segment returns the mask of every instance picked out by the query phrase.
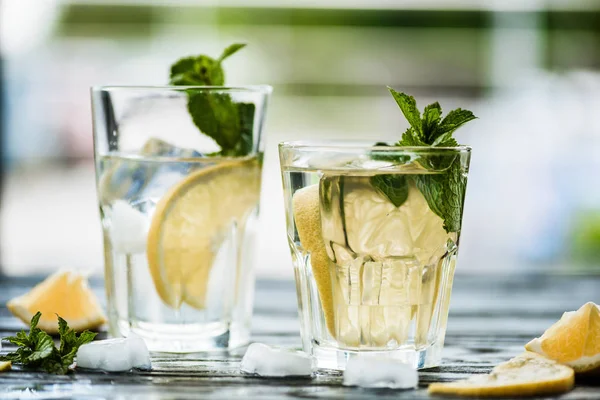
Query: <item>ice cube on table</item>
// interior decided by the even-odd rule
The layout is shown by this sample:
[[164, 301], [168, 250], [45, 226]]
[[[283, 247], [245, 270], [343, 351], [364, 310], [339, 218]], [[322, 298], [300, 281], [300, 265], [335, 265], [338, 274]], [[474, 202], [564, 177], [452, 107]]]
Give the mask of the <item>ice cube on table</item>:
[[134, 368], [147, 370], [151, 370], [151, 363], [148, 349], [143, 339], [132, 333], [128, 338], [119, 338], [96, 341], [83, 345], [79, 348], [76, 360], [77, 366], [83, 368], [96, 369], [113, 372], [122, 371], [128, 371]]
[[248, 348], [242, 360], [240, 368], [242, 372], [259, 375], [265, 377], [305, 376], [307, 377], [312, 376], [313, 358], [307, 354], [303, 352], [273, 347], [260, 343], [253, 343]]
[[392, 359], [380, 357], [362, 357], [358, 356], [349, 359], [344, 372], [343, 383], [344, 386], [356, 386], [368, 388], [412, 389], [417, 387], [418, 383], [418, 374], [416, 370], [407, 364]]
[[117, 200], [113, 202], [110, 216], [111, 224], [111, 238], [113, 247], [115, 251], [128, 254], [144, 253], [146, 250], [146, 243], [149, 224], [147, 217], [142, 213], [134, 208], [127, 202], [123, 200]]

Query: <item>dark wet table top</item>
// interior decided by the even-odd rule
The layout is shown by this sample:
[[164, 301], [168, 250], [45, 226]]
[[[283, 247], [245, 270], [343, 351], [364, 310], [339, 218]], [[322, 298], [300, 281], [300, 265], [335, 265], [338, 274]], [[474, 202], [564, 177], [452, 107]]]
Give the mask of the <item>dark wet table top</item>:
[[[488, 372], [493, 366], [522, 352], [524, 344], [534, 337], [538, 336], [567, 310], [575, 310], [588, 301], [600, 302], [600, 276], [469, 276], [458, 274], [455, 280], [442, 367], [420, 371], [420, 389], [410, 391], [374, 390], [342, 387], [340, 375], [323, 374], [311, 379], [261, 379], [241, 376], [238, 365], [245, 349], [220, 353], [206, 353], [174, 357], [154, 356], [152, 372], [109, 373], [97, 372], [78, 372], [65, 376], [59, 376], [15, 370], [0, 374], [0, 399], [19, 398], [54, 399], [60, 398], [107, 399], [252, 399], [306, 398], [315, 399], [422, 399], [429, 398], [425, 387], [431, 382], [448, 381]], [[257, 285], [253, 329], [253, 341], [289, 347], [300, 347], [299, 327], [296, 310], [296, 297], [293, 282], [283, 281], [259, 281]], [[25, 292], [37, 281], [21, 278], [0, 278], [0, 336], [8, 336], [23, 328], [23, 324], [11, 315], [4, 306], [7, 299]], [[576, 388], [560, 399], [600, 399], [600, 388], [595, 381], [577, 383]], [[100, 281], [92, 283], [100, 298], [105, 298]], [[3, 351], [10, 351], [9, 347], [5, 345]]]

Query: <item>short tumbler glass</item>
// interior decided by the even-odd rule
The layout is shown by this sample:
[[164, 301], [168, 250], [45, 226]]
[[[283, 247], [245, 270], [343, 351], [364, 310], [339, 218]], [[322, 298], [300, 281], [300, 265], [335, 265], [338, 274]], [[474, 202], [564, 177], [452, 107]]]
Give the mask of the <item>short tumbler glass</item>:
[[114, 336], [127, 336], [132, 332], [142, 337], [151, 351], [176, 352], [208, 351], [239, 346], [248, 343], [254, 291], [253, 251], [260, 190], [263, 149], [261, 131], [271, 88], [267, 86], [248, 87], [94, 87], [92, 93], [96, 178], [104, 241], [105, 276], [110, 332]]
[[465, 192], [471, 149], [464, 146], [451, 148], [376, 146], [372, 144], [286, 142], [279, 145], [286, 210], [288, 239], [294, 265], [303, 349], [316, 357], [318, 368], [344, 370], [348, 358], [380, 356], [394, 358], [418, 368], [426, 368], [439, 365], [445, 336], [449, 304], [458, 248]]

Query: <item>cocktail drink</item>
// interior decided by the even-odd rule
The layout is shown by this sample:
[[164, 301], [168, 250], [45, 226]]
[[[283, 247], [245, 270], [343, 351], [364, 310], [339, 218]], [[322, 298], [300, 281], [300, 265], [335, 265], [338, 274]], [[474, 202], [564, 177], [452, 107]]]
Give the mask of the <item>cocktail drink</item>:
[[[439, 365], [445, 335], [449, 304], [459, 242], [463, 205], [471, 149], [465, 146], [389, 146], [384, 144], [314, 143], [289, 142], [279, 145], [287, 216], [287, 232], [294, 266], [304, 349], [315, 356], [320, 368], [343, 369], [348, 358], [357, 355], [366, 356], [384, 353], [420, 368]], [[409, 141], [412, 134], [409, 129], [403, 140]], [[425, 135], [416, 131], [415, 139]]]
[[[111, 333], [118, 336], [133, 332], [143, 337], [152, 350], [181, 352], [235, 346], [247, 342], [252, 306], [253, 276], [251, 247], [259, 200], [262, 157], [260, 126], [269, 89], [264, 87], [233, 89], [124, 88], [107, 87], [93, 90], [94, 99], [97, 183], [104, 236], [106, 285]], [[248, 104], [251, 124], [243, 128], [250, 139], [247, 151], [239, 156], [206, 155], [218, 150], [213, 143], [198, 140], [202, 135], [191, 122], [186, 107], [190, 93], [237, 98], [235, 104]], [[176, 146], [184, 142], [188, 147]]]
[[[143, 337], [152, 350], [181, 352], [235, 346], [247, 342], [252, 306], [253, 277], [251, 248], [259, 201], [262, 160], [260, 125], [269, 89], [264, 87], [232, 89], [190, 88], [136, 88], [106, 87], [93, 90], [95, 122], [96, 166], [99, 202], [104, 233], [106, 285], [110, 326], [113, 335], [127, 336], [131, 331]], [[252, 123], [240, 129], [250, 138], [247, 151], [239, 156], [206, 155], [218, 150], [192, 123], [186, 107], [190, 93], [212, 96], [227, 96], [250, 108], [249, 118]]]
[[99, 201], [104, 236], [106, 289], [111, 333], [116, 336], [127, 336], [132, 332], [142, 337], [153, 351], [184, 352], [233, 347], [247, 343], [253, 303], [253, 237], [258, 209], [262, 163], [261, 129], [270, 87], [264, 86], [230, 88], [206, 86], [171, 86], [167, 87], [101, 87], [92, 89], [94, 118], [96, 169]]

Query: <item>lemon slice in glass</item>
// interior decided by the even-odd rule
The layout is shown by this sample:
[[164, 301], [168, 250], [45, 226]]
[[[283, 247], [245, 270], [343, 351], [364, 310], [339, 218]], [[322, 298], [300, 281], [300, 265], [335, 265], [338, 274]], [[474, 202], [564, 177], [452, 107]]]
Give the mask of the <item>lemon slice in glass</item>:
[[150, 271], [158, 294], [167, 306], [178, 309], [184, 302], [200, 310], [204, 308], [209, 275], [216, 255], [225, 237], [234, 224], [243, 225], [246, 218], [256, 207], [259, 199], [260, 185], [260, 166], [257, 158], [221, 162], [201, 169], [192, 173], [169, 190], [157, 204], [150, 226], [147, 243], [147, 255]]

